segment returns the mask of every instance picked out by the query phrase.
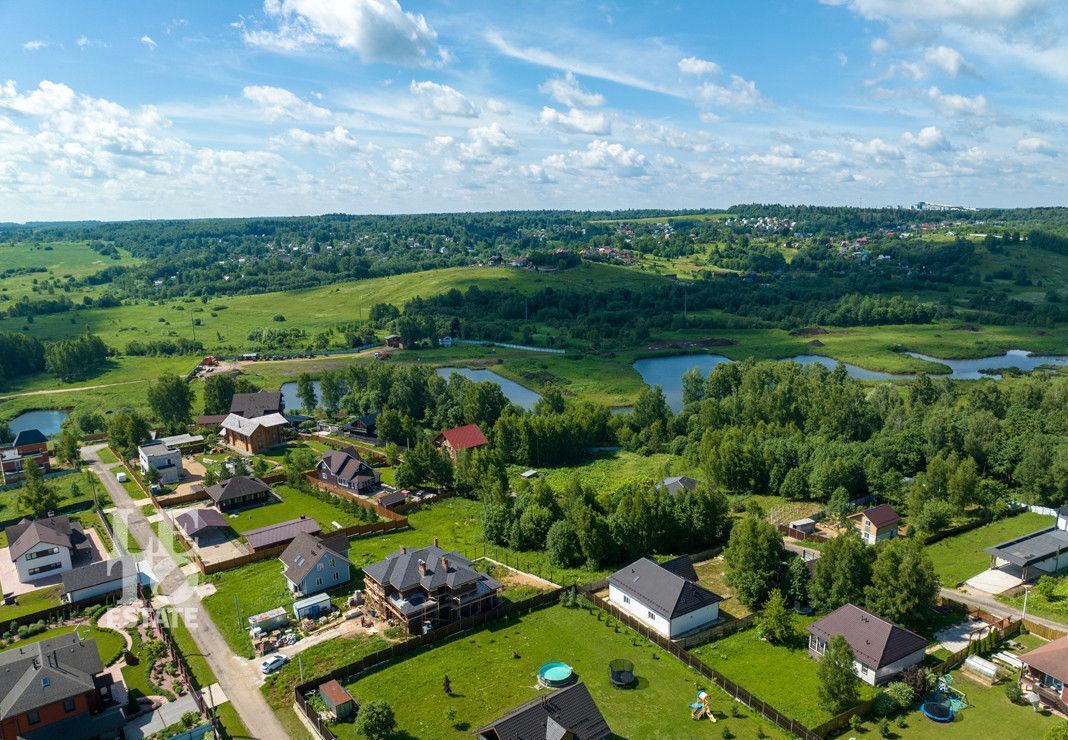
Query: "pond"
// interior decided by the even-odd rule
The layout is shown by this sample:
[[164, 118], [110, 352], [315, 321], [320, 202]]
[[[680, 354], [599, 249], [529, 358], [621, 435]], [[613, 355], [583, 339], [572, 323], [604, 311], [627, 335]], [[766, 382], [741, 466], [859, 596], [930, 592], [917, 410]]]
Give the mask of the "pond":
[[1015, 368], [1024, 372], [1029, 372], [1043, 365], [1068, 366], [1068, 356], [1047, 356], [1035, 355], [1025, 350], [1010, 350], [1003, 355], [974, 359], [943, 359], [912, 352], [906, 352], [909, 356], [950, 367], [951, 373], [947, 376], [954, 379], [969, 380], [988, 378], [1000, 379], [1001, 375], [979, 372], [1011, 368]]
[[531, 410], [540, 398], [539, 394], [511, 380], [505, 378], [489, 370], [464, 368], [445, 367], [436, 369], [437, 375], [448, 380], [455, 372], [474, 382], [492, 382], [498, 384], [506, 398], [511, 402], [527, 410]]
[[[284, 407], [287, 412], [299, 412], [304, 405], [297, 394], [297, 382], [288, 382], [281, 385], [280, 389], [283, 399]], [[312, 383], [317, 400], [320, 394], [320, 380], [313, 380]]]
[[14, 418], [9, 424], [12, 434], [16, 436], [19, 432], [31, 429], [38, 429], [43, 434], [50, 437], [60, 434], [62, 424], [70, 414], [68, 410], [35, 410], [25, 412]]

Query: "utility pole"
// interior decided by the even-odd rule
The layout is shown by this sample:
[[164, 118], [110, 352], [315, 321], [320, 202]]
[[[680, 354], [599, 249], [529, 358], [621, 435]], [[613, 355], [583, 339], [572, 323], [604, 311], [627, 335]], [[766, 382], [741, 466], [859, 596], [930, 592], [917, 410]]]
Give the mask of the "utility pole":
[[196, 342], [195, 329], [195, 325], [196, 327], [194, 316], [190, 315], [192, 334], [192, 338], [194, 343]]
[[298, 652], [298, 665], [300, 677], [300, 680], [303, 685], [304, 682], [304, 678], [302, 662], [302, 655]]

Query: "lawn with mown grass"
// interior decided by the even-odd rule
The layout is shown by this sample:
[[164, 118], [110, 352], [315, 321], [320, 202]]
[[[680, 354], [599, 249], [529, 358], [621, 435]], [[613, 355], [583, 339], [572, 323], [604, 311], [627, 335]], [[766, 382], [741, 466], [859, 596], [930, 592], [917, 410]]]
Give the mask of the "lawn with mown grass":
[[119, 462], [119, 457], [108, 447], [103, 447], [97, 453], [101, 461], [106, 464], [111, 464]]
[[148, 499], [148, 496], [136, 481], [128, 477], [126, 481], [121, 484], [131, 498], [135, 500]]
[[[808, 637], [804, 628], [816, 618], [795, 616], [795, 636], [789, 645], [776, 645], [760, 638], [756, 629], [747, 629], [695, 648], [692, 652], [707, 664], [778, 710], [809, 727], [815, 727], [832, 718], [833, 714], [820, 706], [817, 698], [819, 683], [817, 671], [818, 663], [808, 656]], [[870, 698], [876, 691], [861, 683], [861, 700]]]
[[[67, 512], [84, 508], [91, 508], [93, 501], [93, 486], [84, 474], [74, 473], [46, 479], [47, 485], [55, 491], [59, 498], [59, 509]], [[0, 497], [0, 523], [12, 524], [29, 515], [29, 511], [19, 504], [18, 498], [22, 487], [4, 491]]]
[[150, 522], [151, 528], [159, 540], [169, 552], [173, 554], [174, 559], [180, 568], [192, 562], [188, 554], [181, 544], [179, 539], [174, 530], [168, 522], [164, 520]]
[[109, 665], [117, 660], [121, 655], [126, 646], [125, 638], [116, 631], [89, 625], [65, 626], [56, 627], [26, 638], [13, 642], [4, 651], [44, 640], [72, 633], [77, 630], [80, 639], [94, 639], [103, 665]]
[[[693, 475], [694, 471], [679, 471], [680, 459], [670, 454], [657, 454], [643, 455], [623, 450], [617, 450], [600, 454], [574, 465], [538, 469], [552, 487], [560, 491], [571, 479], [576, 478], [585, 486], [599, 493], [610, 491], [629, 479], [659, 480], [670, 475]], [[513, 486], [520, 481], [519, 475], [529, 467], [512, 465], [508, 469], [509, 479]]]
[[930, 545], [926, 549], [945, 587], [952, 588], [990, 567], [990, 556], [983, 549], [1055, 524], [1053, 517], [1027, 512], [1017, 515], [1005, 518]]
[[6, 620], [19, 619], [43, 611], [60, 604], [61, 587], [57, 585], [38, 589], [16, 597], [17, 604], [0, 606], [0, 620]]
[[[1068, 576], [1052, 577], [1052, 591], [1048, 593], [1042, 588], [1031, 588], [1027, 600], [1027, 614], [1063, 623], [1068, 624]], [[998, 596], [998, 600], [1022, 610], [1024, 605], [1024, 594], [1013, 597]]]
[[356, 515], [344, 510], [340, 506], [324, 501], [287, 484], [273, 486], [277, 499], [270, 503], [242, 510], [229, 519], [232, 528], [240, 533], [253, 529], [298, 518], [302, 515], [315, 519], [326, 534], [335, 529], [332, 522], [337, 522], [342, 528], [362, 523], [361, 519]]
[[[615, 736], [635, 738], [721, 738], [726, 727], [738, 738], [781, 737], [780, 730], [711, 687], [707, 680], [670, 655], [618, 623], [606, 624], [606, 615], [599, 610], [553, 606], [518, 617], [508, 617], [474, 633], [468, 633], [357, 677], [346, 686], [359, 702], [382, 698], [395, 709], [400, 736], [423, 738], [461, 738], [519, 706], [547, 693], [536, 688], [536, 670], [547, 661], [562, 661], [572, 666], [589, 690]], [[608, 662], [619, 657], [633, 661], [638, 684], [633, 689], [620, 689], [610, 684]], [[718, 723], [691, 720], [689, 705], [699, 689], [710, 690]], [[341, 723], [332, 728], [340, 738], [356, 738], [352, 723]], [[446, 696], [441, 686], [446, 673], [450, 679], [453, 696]], [[730, 715], [735, 706], [740, 717]]]

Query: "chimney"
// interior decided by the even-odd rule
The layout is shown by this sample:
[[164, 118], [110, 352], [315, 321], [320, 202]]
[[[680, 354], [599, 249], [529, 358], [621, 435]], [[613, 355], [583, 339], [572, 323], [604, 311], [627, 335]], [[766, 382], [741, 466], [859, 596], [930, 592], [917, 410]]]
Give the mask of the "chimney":
[[438, 537], [434, 537], [433, 542], [433, 546], [435, 547], [439, 547], [439, 541]]
[[400, 547], [400, 554], [405, 555], [403, 554], [407, 554], [407, 550], [406, 546], [402, 545]]
[[426, 576], [426, 562], [421, 559], [418, 562], [418, 568], [420, 575]]
[[440, 557], [440, 565], [443, 570], [447, 571], [448, 569], [448, 565], [445, 554]]

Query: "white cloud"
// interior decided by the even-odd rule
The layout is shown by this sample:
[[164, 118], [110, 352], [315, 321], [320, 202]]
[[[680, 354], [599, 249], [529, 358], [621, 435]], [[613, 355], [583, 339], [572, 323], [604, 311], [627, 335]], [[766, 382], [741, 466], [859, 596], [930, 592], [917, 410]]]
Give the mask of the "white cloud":
[[435, 119], [445, 116], [472, 118], [479, 116], [475, 106], [467, 97], [457, 90], [449, 86], [429, 81], [417, 82], [413, 80], [410, 85], [410, 92], [421, 99], [424, 104], [421, 111], [425, 118]]
[[565, 154], [552, 155], [543, 160], [542, 167], [549, 170], [591, 170], [608, 172], [618, 178], [639, 178], [648, 176], [648, 162], [645, 156], [633, 148], [629, 148], [622, 144], [599, 139], [588, 143], [584, 150], [571, 150]]
[[854, 153], [878, 160], [900, 158], [902, 155], [901, 151], [895, 146], [886, 142], [880, 138], [874, 138], [867, 141], [853, 140], [849, 142], [850, 147]]
[[157, 44], [151, 37], [147, 35], [143, 35], [140, 39], [140, 43], [141, 43], [148, 47], [149, 49], [154, 50], [157, 48]]
[[923, 128], [916, 134], [907, 131], [901, 135], [902, 141], [907, 147], [919, 149], [925, 151], [935, 151], [946, 150], [950, 148], [950, 144], [941, 130], [935, 126], [928, 126]]
[[841, 51], [837, 51], [835, 54], [835, 58], [839, 65], [843, 67], [848, 66], [849, 59], [847, 54]]
[[45, 47], [48, 45], [47, 42], [40, 40], [30, 40], [23, 44], [22, 48], [27, 51], [35, 51]]
[[888, 41], [885, 38], [877, 37], [870, 42], [870, 47], [872, 52], [878, 54], [884, 53], [889, 50], [890, 46]]
[[92, 43], [90, 39], [86, 36], [82, 35], [75, 42], [78, 47], [83, 49], [87, 47]]
[[691, 56], [679, 60], [677, 64], [679, 71], [684, 74], [702, 76], [715, 75], [720, 72], [720, 66], [715, 62]]
[[289, 90], [277, 87], [256, 85], [244, 87], [242, 93], [244, 97], [259, 106], [270, 120], [287, 119], [298, 120], [313, 119], [324, 119], [330, 115], [330, 111], [324, 108], [302, 100]]
[[606, 135], [611, 132], [611, 125], [604, 113], [587, 111], [571, 108], [567, 113], [563, 113], [551, 107], [546, 106], [542, 109], [539, 119], [542, 124], [568, 131], [587, 134]]
[[597, 107], [603, 105], [605, 101], [604, 95], [597, 93], [592, 93], [582, 88], [573, 73], [568, 71], [563, 78], [551, 78], [538, 87], [539, 91], [550, 96], [556, 101], [566, 106], [582, 108]]
[[979, 24], [1012, 21], [1028, 16], [1049, 6], [1049, 0], [819, 0], [824, 5], [844, 6], [866, 18], [886, 20], [949, 21]]
[[471, 128], [467, 133], [467, 141], [459, 145], [460, 157], [465, 161], [477, 163], [487, 163], [498, 157], [516, 153], [519, 148], [518, 143], [505, 132], [496, 121], [487, 126]]
[[948, 33], [969, 48], [971, 52], [991, 59], [1000, 67], [1010, 61], [1061, 81], [1068, 81], [1068, 47], [1062, 40], [1060, 44], [1045, 46], [1037, 46], [1029, 42], [1018, 42], [1007, 40], [1002, 34], [949, 27]]
[[705, 111], [699, 114], [699, 120], [704, 123], [713, 123], [717, 122], [721, 120], [720, 116], [712, 112]]
[[1018, 140], [1015, 147], [1017, 152], [1024, 154], [1039, 154], [1047, 156], [1055, 156], [1060, 152], [1049, 141], [1041, 137], [1035, 136], [1021, 138]]
[[732, 108], [746, 109], [764, 105], [767, 101], [756, 88], [755, 82], [745, 79], [738, 75], [731, 75], [730, 85], [723, 85], [712, 82], [705, 82], [698, 88], [697, 92], [700, 99], [714, 106]]
[[499, 115], [507, 114], [511, 112], [507, 103], [501, 100], [491, 98], [486, 100], [484, 103], [486, 110]]
[[45, 80], [41, 82], [37, 89], [27, 94], [19, 94], [15, 83], [9, 80], [0, 89], [0, 108], [6, 108], [24, 114], [32, 116], [43, 116], [53, 114], [71, 107], [76, 98], [74, 91], [66, 85]]
[[405, 11], [396, 0], [264, 0], [264, 13], [278, 24], [274, 30], [242, 27], [244, 40], [251, 45], [289, 53], [312, 45], [330, 44], [355, 53], [365, 62], [383, 62], [413, 66], [423, 66], [447, 61], [449, 54], [438, 44], [437, 34], [422, 15]]
[[951, 77], [956, 77], [962, 73], [974, 73], [974, 69], [966, 61], [961, 53], [955, 49], [944, 45], [925, 49], [924, 58], [927, 63], [941, 70]]
[[369, 148], [355, 139], [345, 127], [338, 125], [331, 130], [316, 134], [299, 128], [292, 128], [287, 131], [285, 137], [274, 139], [275, 143], [284, 144], [290, 144], [327, 153], [333, 153], [343, 151], [350, 151], [365, 150]]
[[968, 97], [952, 93], [944, 93], [936, 86], [931, 86], [925, 93], [927, 99], [934, 108], [941, 114], [952, 117], [959, 116], [982, 116], [989, 114], [989, 108], [986, 98], [982, 95]]

